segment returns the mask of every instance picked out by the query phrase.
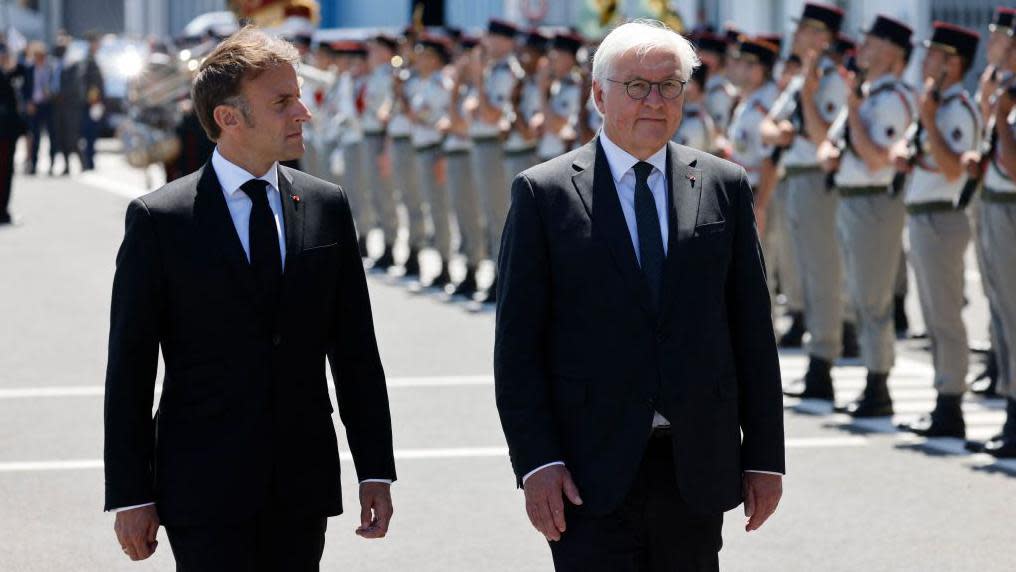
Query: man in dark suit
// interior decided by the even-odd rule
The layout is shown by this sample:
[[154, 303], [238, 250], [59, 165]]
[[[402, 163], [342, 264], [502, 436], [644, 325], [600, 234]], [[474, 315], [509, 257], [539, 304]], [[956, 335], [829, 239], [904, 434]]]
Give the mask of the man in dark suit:
[[95, 168], [95, 143], [99, 136], [104, 114], [105, 86], [104, 77], [96, 57], [101, 44], [102, 36], [94, 32], [88, 34], [89, 50], [86, 58], [81, 64], [81, 81], [85, 99], [85, 104], [82, 109], [81, 130], [81, 135], [84, 140], [81, 156], [83, 170], [91, 170]]
[[0, 225], [11, 224], [14, 220], [9, 210], [14, 170], [14, 158], [17, 141], [28, 129], [21, 112], [14, 80], [24, 76], [25, 66], [16, 63], [9, 52], [6, 44], [0, 38]]
[[663, 26], [639, 22], [620, 26], [603, 40], [593, 64], [593, 96], [605, 122], [599, 136], [586, 146], [523, 172], [515, 179], [500, 257], [495, 356], [496, 399], [518, 483], [524, 489], [527, 512], [533, 525], [549, 540], [556, 568], [569, 571], [717, 570], [723, 513], [745, 502], [746, 530], [756, 530], [773, 513], [781, 496], [784, 450], [780, 375], [764, 269], [754, 220], [752, 194], [743, 169], [706, 153], [668, 142], [680, 123], [684, 86], [698, 61], [687, 40]]
[[[157, 528], [164, 524], [180, 571], [318, 570], [327, 518], [342, 513], [338, 451], [326, 381], [325, 358], [331, 365], [339, 407], [360, 483], [361, 524], [356, 533], [367, 538], [384, 537], [393, 511], [389, 488], [395, 477], [390, 419], [385, 379], [377, 348], [365, 279], [346, 193], [334, 185], [277, 164], [303, 154], [302, 125], [311, 116], [300, 100], [294, 47], [248, 27], [219, 45], [200, 67], [193, 88], [197, 117], [218, 147], [205, 167], [129, 204], [114, 282], [105, 406], [105, 510], [117, 511], [115, 530], [124, 552], [134, 560], [147, 558], [155, 549]], [[158, 355], [161, 348], [166, 373], [156, 418], [151, 416]]]
[[33, 42], [28, 48], [31, 61], [26, 70], [22, 87], [22, 98], [25, 103], [30, 135], [26, 173], [35, 175], [37, 166], [43, 131], [47, 134], [52, 142], [53, 135], [51, 115], [54, 90], [58, 77], [48, 58], [45, 45], [40, 42]]

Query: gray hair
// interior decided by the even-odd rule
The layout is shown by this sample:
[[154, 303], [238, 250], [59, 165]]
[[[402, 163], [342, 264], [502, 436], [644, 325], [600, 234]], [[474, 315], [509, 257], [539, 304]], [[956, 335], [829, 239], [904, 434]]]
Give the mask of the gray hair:
[[621, 56], [635, 49], [639, 59], [655, 49], [671, 50], [677, 54], [680, 60], [681, 80], [686, 81], [690, 79], [694, 69], [700, 65], [700, 61], [691, 43], [685, 38], [660, 21], [649, 19], [637, 19], [618, 26], [605, 37], [595, 52], [592, 69], [592, 76], [595, 81], [602, 85], [613, 70], [613, 64]]

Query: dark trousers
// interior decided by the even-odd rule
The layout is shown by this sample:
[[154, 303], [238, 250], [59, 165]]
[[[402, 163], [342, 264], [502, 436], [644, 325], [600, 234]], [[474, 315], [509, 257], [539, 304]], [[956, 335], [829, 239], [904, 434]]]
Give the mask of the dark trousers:
[[671, 441], [669, 436], [651, 438], [634, 484], [620, 507], [606, 516], [583, 516], [576, 513], [573, 506], [566, 502], [566, 529], [560, 541], [550, 543], [555, 569], [559, 572], [654, 572], [715, 571], [719, 570], [718, 553], [722, 545], [722, 513], [707, 515], [697, 513], [681, 499], [676, 481]]
[[51, 119], [51, 107], [49, 103], [36, 104], [35, 114], [27, 116], [29, 129], [31, 136], [30, 146], [28, 152], [28, 160], [33, 170], [37, 164], [39, 150], [41, 141], [41, 136], [44, 129], [49, 136], [51, 146], [55, 143], [53, 133]]
[[178, 572], [316, 572], [324, 549], [327, 521], [325, 517], [300, 517], [269, 508], [250, 520], [233, 524], [182, 526], [165, 526], [176, 564]]
[[95, 147], [95, 143], [99, 133], [101, 119], [98, 121], [93, 120], [89, 112], [89, 108], [87, 105], [84, 110], [81, 126], [81, 135], [84, 140], [84, 146], [81, 155], [83, 169], [88, 170], [94, 169]]
[[9, 204], [11, 193], [14, 169], [14, 153], [17, 140], [13, 139], [0, 137], [0, 223], [10, 222]]

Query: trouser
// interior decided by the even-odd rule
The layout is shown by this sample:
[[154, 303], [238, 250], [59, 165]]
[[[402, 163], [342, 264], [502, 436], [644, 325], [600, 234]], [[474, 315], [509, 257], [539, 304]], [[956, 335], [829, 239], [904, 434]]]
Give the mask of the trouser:
[[485, 206], [491, 258], [496, 262], [499, 254], [501, 234], [506, 221], [509, 197], [509, 182], [506, 177], [504, 165], [504, 155], [501, 141], [497, 138], [479, 138], [473, 140], [474, 148], [472, 155], [474, 172], [481, 176], [484, 184], [481, 192], [485, 199]]
[[84, 146], [82, 152], [81, 159], [85, 169], [94, 169], [95, 151], [95, 143], [98, 137], [99, 133], [101, 119], [97, 121], [92, 118], [89, 112], [89, 107], [85, 106], [81, 126], [81, 134], [84, 140]]
[[343, 145], [345, 172], [342, 178], [343, 185], [350, 202], [352, 214], [360, 236], [366, 236], [377, 224], [377, 219], [373, 205], [366, 168], [366, 147], [362, 141]]
[[788, 229], [801, 279], [806, 326], [811, 337], [808, 349], [810, 355], [832, 361], [839, 357], [842, 350], [842, 324], [845, 312], [845, 288], [843, 264], [836, 228], [836, 214], [839, 198], [837, 194], [826, 189], [824, 173], [819, 168], [787, 175], [789, 225]]
[[846, 280], [852, 307], [856, 310], [859, 343], [864, 364], [870, 372], [888, 373], [893, 365], [895, 341], [894, 322], [894, 297], [905, 217], [905, 207], [901, 199], [890, 196], [883, 187], [878, 194], [841, 197], [837, 213], [837, 223], [842, 241]]
[[452, 254], [451, 243], [451, 203], [447, 186], [443, 180], [439, 180], [436, 171], [439, 161], [442, 157], [439, 145], [435, 144], [424, 148], [416, 148], [416, 176], [423, 200], [426, 201], [433, 229], [434, 244], [446, 264], [450, 260]]
[[1016, 245], [1016, 201], [1002, 202], [983, 200], [980, 206], [980, 218], [978, 226], [978, 241], [982, 246], [985, 264], [981, 267], [985, 284], [988, 290], [989, 302], [993, 309], [991, 316], [997, 343], [994, 347], [999, 371], [999, 392], [1011, 399], [1016, 399], [1016, 312]]
[[770, 291], [770, 299], [775, 301], [777, 283], [785, 298], [787, 310], [794, 312], [801, 311], [803, 307], [800, 277], [797, 269], [792, 242], [789, 235], [787, 209], [787, 191], [786, 178], [777, 183], [767, 209], [763, 244], [765, 252], [767, 275]]
[[971, 238], [969, 221], [964, 211], [947, 210], [909, 215], [908, 225], [911, 260], [914, 269], [922, 312], [930, 338], [935, 374], [934, 385], [939, 394], [961, 396], [966, 390], [965, 379], [969, 363], [967, 332], [961, 315], [964, 304], [964, 254]]
[[375, 222], [384, 232], [386, 244], [392, 245], [397, 238], [398, 230], [398, 223], [397, 204], [391, 169], [382, 169], [381, 164], [382, 158], [386, 152], [386, 141], [383, 133], [365, 135], [364, 144], [366, 150], [363, 154], [365, 179], [365, 187], [373, 199], [372, 204], [375, 214]]
[[9, 204], [12, 193], [12, 186], [14, 170], [14, 156], [17, 139], [0, 137], [0, 222], [7, 222], [10, 216], [9, 211]]
[[445, 152], [447, 183], [451, 199], [455, 207], [455, 213], [459, 231], [460, 241], [459, 250], [465, 254], [467, 265], [475, 268], [487, 255], [488, 251], [486, 228], [476, 181], [473, 171], [470, 150]]
[[319, 563], [324, 550], [327, 519], [323, 517], [302, 517], [285, 514], [277, 507], [266, 509], [254, 517], [237, 523], [189, 526], [166, 525], [166, 530], [178, 572], [311, 572], [319, 570]]
[[419, 250], [425, 247], [427, 242], [427, 237], [423, 207], [423, 200], [420, 193], [420, 184], [417, 177], [416, 160], [416, 154], [408, 137], [397, 137], [392, 139], [391, 151], [392, 155], [393, 182], [398, 188], [402, 202], [407, 210], [409, 227], [409, 245], [411, 249]]
[[[971, 233], [974, 240], [975, 259], [981, 278], [982, 289], [988, 301], [989, 319], [988, 331], [990, 344], [993, 350], [1002, 344], [997, 331], [998, 326], [1002, 320], [992, 296], [990, 283], [991, 275], [986, 267], [985, 250], [986, 246], [981, 239], [980, 224], [982, 209], [980, 194], [977, 194], [969, 207], [971, 227]], [[985, 195], [993, 191], [985, 190]], [[998, 360], [996, 352], [994, 359]]]
[[34, 169], [37, 165], [42, 133], [44, 130], [49, 137], [51, 147], [57, 143], [53, 133], [51, 117], [51, 107], [49, 103], [36, 104], [36, 109], [34, 114], [27, 117], [28, 121], [29, 131], [31, 135], [30, 144], [28, 151], [28, 159], [30, 164]]
[[[559, 572], [701, 572], [718, 570], [718, 554], [722, 546], [722, 513], [702, 515], [691, 508], [681, 496], [676, 480], [672, 441], [669, 437], [651, 437], [634, 483], [620, 507], [605, 516], [587, 516], [576, 512], [573, 505], [565, 501], [566, 530], [559, 541], [550, 543], [555, 569]], [[695, 467], [687, 467], [683, 470], [695, 471]]]

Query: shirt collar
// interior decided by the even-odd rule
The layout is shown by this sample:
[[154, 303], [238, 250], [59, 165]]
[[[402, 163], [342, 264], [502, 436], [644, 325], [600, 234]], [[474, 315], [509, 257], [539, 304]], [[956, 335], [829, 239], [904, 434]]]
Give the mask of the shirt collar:
[[960, 93], [964, 90], [964, 86], [962, 82], [958, 82], [953, 85], [940, 94], [943, 99], [956, 95]]
[[[605, 131], [601, 129], [599, 136], [615, 185], [619, 186], [623, 178], [640, 160], [618, 146], [610, 140]], [[661, 174], [665, 173], [666, 163], [667, 146], [666, 144], [645, 161], [653, 166]]]
[[216, 175], [227, 198], [232, 198], [244, 183], [252, 179], [257, 178], [268, 182], [271, 188], [278, 192], [278, 162], [274, 163], [270, 169], [261, 177], [256, 177], [241, 167], [224, 158], [216, 147], [212, 156], [211, 163]]
[[886, 85], [890, 84], [894, 82], [898, 79], [897, 76], [891, 73], [885, 73], [877, 78], [871, 82], [870, 87], [872, 91], [876, 90]]

